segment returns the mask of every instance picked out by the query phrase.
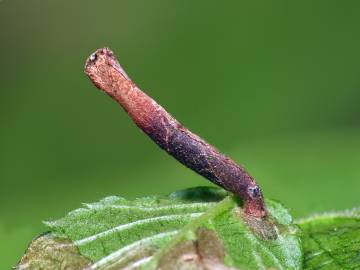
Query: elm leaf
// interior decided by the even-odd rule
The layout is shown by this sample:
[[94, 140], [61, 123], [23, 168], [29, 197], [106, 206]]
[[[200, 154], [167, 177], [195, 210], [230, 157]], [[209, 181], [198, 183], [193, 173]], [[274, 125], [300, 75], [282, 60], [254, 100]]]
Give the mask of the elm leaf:
[[[242, 201], [219, 188], [199, 187], [173, 193], [167, 197], [146, 197], [130, 201], [120, 197], [114, 196], [105, 198], [96, 203], [84, 204], [84, 207], [71, 212], [61, 219], [45, 222], [50, 231], [49, 238], [65, 243], [63, 252], [66, 253], [65, 247], [72, 247], [70, 254], [65, 256], [70, 264], [74, 258], [74, 264], [62, 268], [61, 256], [56, 257], [57, 263], [40, 269], [78, 269], [96, 270], [143, 269], [147, 270], [158, 269], [230, 270], [237, 269], [302, 269], [302, 253], [298, 227], [292, 224], [292, 219], [287, 210], [278, 202], [267, 200], [269, 215], [265, 218], [250, 217], [243, 213]], [[32, 261], [27, 260], [25, 264], [19, 264], [17, 269], [38, 269]], [[41, 260], [43, 251], [39, 249], [34, 257]], [[22, 260], [30, 257], [27, 251]], [[62, 254], [62, 250], [57, 250], [57, 254]]]
[[342, 212], [328, 213], [318, 215], [299, 221], [299, 224], [303, 232], [304, 264], [304, 268], [309, 270], [318, 269], [328, 270], [335, 269], [360, 269], [360, 209], [354, 209], [354, 210]]

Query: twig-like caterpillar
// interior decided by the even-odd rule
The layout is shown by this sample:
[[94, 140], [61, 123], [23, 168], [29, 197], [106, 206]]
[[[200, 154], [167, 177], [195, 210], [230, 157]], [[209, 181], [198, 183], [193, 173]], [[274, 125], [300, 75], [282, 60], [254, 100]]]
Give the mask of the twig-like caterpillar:
[[98, 50], [90, 56], [85, 65], [85, 72], [96, 86], [117, 101], [124, 109], [138, 126], [156, 143], [163, 149], [183, 164], [194, 171], [227, 190], [241, 197], [244, 202], [245, 213], [252, 216], [259, 217], [265, 217], [266, 213], [263, 196], [261, 190], [255, 181], [244, 169], [229, 158], [219, 152], [218, 150], [190, 131], [183, 126], [150, 97], [143, 92], [131, 81], [118, 62], [112, 51], [106, 47]]

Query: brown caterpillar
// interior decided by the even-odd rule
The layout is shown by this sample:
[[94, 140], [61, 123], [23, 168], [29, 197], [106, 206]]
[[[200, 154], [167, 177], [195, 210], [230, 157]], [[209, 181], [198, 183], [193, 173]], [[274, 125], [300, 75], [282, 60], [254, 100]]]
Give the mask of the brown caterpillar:
[[261, 190], [253, 178], [244, 169], [229, 158], [222, 154], [215, 148], [207, 143], [198, 136], [191, 132], [183, 126], [150, 97], [140, 90], [130, 79], [122, 68], [111, 50], [107, 48], [103, 48], [98, 50], [90, 56], [85, 65], [85, 72], [95, 85], [114, 99], [120, 104], [138, 126], [156, 143], [163, 149], [187, 167], [208, 179], [212, 182], [237, 195], [243, 199], [245, 212], [251, 216], [260, 217], [266, 216], [265, 204]]

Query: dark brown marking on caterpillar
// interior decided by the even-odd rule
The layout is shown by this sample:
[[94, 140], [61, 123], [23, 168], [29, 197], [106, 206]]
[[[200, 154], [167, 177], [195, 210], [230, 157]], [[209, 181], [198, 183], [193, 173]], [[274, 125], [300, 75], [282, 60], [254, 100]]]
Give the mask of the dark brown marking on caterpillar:
[[184, 165], [225, 189], [241, 197], [244, 202], [245, 213], [257, 217], [262, 217], [266, 216], [266, 211], [263, 196], [261, 190], [253, 178], [244, 169], [229, 158], [222, 154], [215, 148], [207, 143], [197, 135], [191, 132], [183, 126], [150, 97], [140, 90], [130, 79], [122, 68], [111, 50], [107, 48], [103, 48], [98, 50], [90, 56], [85, 65], [85, 72], [95, 85], [114, 99], [120, 104], [133, 120], [154, 142]]

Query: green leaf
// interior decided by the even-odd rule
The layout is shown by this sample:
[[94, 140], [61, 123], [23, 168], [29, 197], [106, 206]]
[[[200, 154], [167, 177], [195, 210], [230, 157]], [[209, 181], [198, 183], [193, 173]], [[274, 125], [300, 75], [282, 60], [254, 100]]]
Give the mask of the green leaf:
[[322, 269], [326, 270], [335, 269], [360, 269], [360, 211], [357, 209], [351, 211], [328, 213], [314, 216], [298, 222], [303, 231], [304, 265], [304, 269]]
[[[147, 197], [131, 201], [118, 197], [108, 197], [96, 203], [86, 204], [81, 208], [71, 212], [62, 219], [46, 222], [51, 232], [51, 236], [62, 241], [71, 241], [71, 245], [79, 251], [75, 257], [81, 254], [82, 258], [91, 261], [91, 265], [88, 269], [100, 270], [123, 269], [258, 269], [301, 269], [302, 255], [297, 227], [292, 224], [292, 219], [285, 208], [277, 202], [267, 201], [269, 216], [265, 219], [250, 217], [244, 214], [241, 207], [242, 203], [236, 198], [217, 188], [194, 188], [187, 190], [173, 193], [168, 197]], [[18, 269], [38, 269], [27, 267]], [[70, 269], [83, 269], [74, 266]], [[55, 267], [51, 269], [62, 269]]]

